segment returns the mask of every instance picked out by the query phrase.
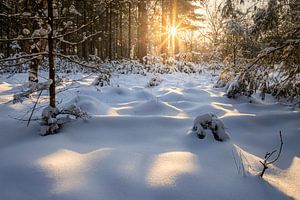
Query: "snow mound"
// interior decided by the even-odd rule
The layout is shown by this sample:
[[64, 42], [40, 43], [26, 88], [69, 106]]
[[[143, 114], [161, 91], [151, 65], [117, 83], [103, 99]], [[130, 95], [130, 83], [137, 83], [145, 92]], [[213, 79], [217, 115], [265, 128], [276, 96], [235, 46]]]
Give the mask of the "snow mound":
[[154, 97], [154, 95], [149, 92], [144, 90], [139, 90], [141, 91], [137, 91], [135, 95], [137, 98], [146, 99], [153, 99]]
[[185, 99], [183, 94], [179, 92], [178, 92], [175, 90], [171, 91], [168, 91], [158, 96], [161, 99], [165, 101], [169, 101], [171, 102], [174, 101], [172, 102], [176, 101], [175, 102], [180, 100]]
[[111, 88], [108, 92], [108, 94], [118, 96], [128, 96], [132, 94], [130, 93], [132, 93], [130, 89], [122, 87], [113, 87], [115, 88]]
[[229, 139], [229, 135], [226, 133], [224, 124], [223, 123], [217, 116], [212, 113], [206, 113], [208, 114], [201, 115], [197, 117], [196, 118], [194, 121], [194, 126], [193, 124], [192, 132], [195, 132], [200, 139], [201, 139], [205, 138], [207, 129], [211, 130], [212, 133], [214, 137], [217, 141], [224, 141]]
[[157, 100], [150, 100], [138, 105], [134, 108], [133, 107], [133, 112], [138, 115], [176, 115], [180, 113], [181, 111], [181, 110], [167, 103]]
[[78, 106], [81, 110], [91, 115], [100, 115], [113, 114], [117, 115], [117, 113], [113, 108], [106, 104], [102, 102], [101, 102], [96, 98], [92, 96], [86, 95], [77, 95], [77, 96], [68, 103], [67, 103], [66, 107], [67, 107], [74, 104]]

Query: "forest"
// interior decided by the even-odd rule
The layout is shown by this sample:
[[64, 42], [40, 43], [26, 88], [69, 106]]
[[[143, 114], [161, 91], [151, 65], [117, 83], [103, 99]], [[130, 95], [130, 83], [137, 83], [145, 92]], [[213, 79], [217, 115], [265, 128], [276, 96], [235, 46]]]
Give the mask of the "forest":
[[0, 0], [0, 164], [0, 199], [26, 200], [43, 199], [89, 200], [104, 199], [187, 199], [300, 199], [300, 63], [300, 0]]

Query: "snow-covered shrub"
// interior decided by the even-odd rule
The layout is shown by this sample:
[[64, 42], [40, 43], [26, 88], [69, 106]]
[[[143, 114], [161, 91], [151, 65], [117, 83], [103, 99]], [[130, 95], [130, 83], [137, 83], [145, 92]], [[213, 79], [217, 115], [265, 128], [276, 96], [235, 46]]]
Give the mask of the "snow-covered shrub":
[[100, 86], [101, 87], [110, 85], [111, 79], [110, 81], [111, 75], [110, 73], [100, 73], [95, 79], [92, 84], [98, 86]]
[[180, 72], [182, 72], [188, 74], [192, 74], [197, 72], [200, 73], [202, 72], [201, 68], [197, 69], [196, 65], [194, 63], [190, 62], [178, 62], [180, 61], [176, 62], [176, 69]]
[[153, 77], [153, 79], [152, 77], [148, 83], [147, 82], [147, 87], [154, 87], [160, 85], [160, 83], [163, 81], [158, 77]]
[[240, 92], [240, 88], [238, 83], [237, 80], [234, 80], [232, 81], [228, 83], [227, 82], [227, 87], [226, 94], [228, 98], [236, 98], [236, 97]]
[[295, 31], [295, 27], [299, 27], [300, 18], [298, 13], [299, 11], [298, 1], [285, 1], [271, 0], [265, 4], [264, 8], [259, 8], [254, 11], [250, 20], [246, 24], [244, 17], [240, 13], [237, 7], [230, 1], [226, 1], [224, 9], [227, 19], [224, 26], [226, 42], [223, 49], [222, 57], [229, 60], [227, 65], [233, 73], [229, 80], [221, 80], [226, 83], [235, 79], [239, 91], [235, 88], [236, 91], [243, 95], [250, 95], [256, 93], [261, 93], [262, 100], [267, 93], [274, 95], [279, 100], [283, 98], [293, 101], [300, 98], [300, 73], [299, 69], [300, 59], [300, 53], [299, 49], [300, 45], [299, 32]]
[[87, 112], [83, 111], [77, 104], [72, 104], [62, 109], [61, 110], [58, 116], [58, 123], [61, 127], [61, 125], [76, 119], [79, 118], [81, 118], [85, 120], [89, 117]]
[[215, 115], [211, 113], [206, 113], [208, 114], [201, 115], [195, 118], [194, 123], [192, 130], [192, 132], [197, 134], [198, 138], [202, 139], [205, 138], [206, 134], [206, 130], [210, 130], [214, 137], [217, 141], [224, 141], [229, 139], [229, 135], [228, 134], [225, 130], [225, 127], [222, 121]]
[[99, 65], [103, 68], [109, 69], [114, 72], [121, 74], [137, 74], [146, 75], [147, 73], [156, 74], [168, 74], [176, 72], [187, 73], [187, 74], [200, 73], [203, 71], [203, 67], [207, 67], [206, 66], [189, 62], [182, 60], [177, 60], [173, 58], [169, 58], [164, 62], [156, 56], [152, 56], [148, 55], [145, 59], [147, 58], [147, 63], [146, 61], [144, 65], [136, 60], [125, 60], [127, 59], [120, 60], [116, 60], [108, 62], [108, 61], [101, 64]]
[[115, 61], [107, 62], [103, 64], [102, 63], [102, 67], [104, 64], [106, 67], [107, 68], [112, 69], [110, 70], [120, 74], [137, 74], [146, 75], [146, 71], [144, 66], [137, 61], [135, 60], [127, 60], [125, 59], [121, 61]]
[[88, 116], [88, 114], [80, 109], [76, 104], [72, 104], [67, 107], [60, 110], [56, 108], [49, 106], [44, 109], [42, 113], [42, 119], [41, 124], [40, 135], [44, 136], [52, 134], [56, 134], [62, 126], [64, 124], [68, 122], [70, 122], [78, 118], [81, 118], [86, 119]]
[[58, 132], [59, 126], [57, 122], [57, 118], [56, 118], [59, 113], [59, 110], [56, 108], [49, 106], [45, 108], [42, 113], [42, 121], [40, 133], [43, 136], [51, 134], [54, 134]]

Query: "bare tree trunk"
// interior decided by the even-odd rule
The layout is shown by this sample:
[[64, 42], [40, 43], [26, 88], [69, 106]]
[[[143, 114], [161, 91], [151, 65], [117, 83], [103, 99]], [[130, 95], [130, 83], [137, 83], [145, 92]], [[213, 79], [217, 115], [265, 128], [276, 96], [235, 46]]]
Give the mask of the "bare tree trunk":
[[[173, 6], [172, 4], [173, 9], [172, 10], [173, 14], [172, 18], [173, 16], [173, 21], [172, 25], [177, 28], [178, 28], [178, 0], [173, 0]], [[179, 52], [179, 43], [178, 38], [175, 34], [174, 41], [174, 54], [178, 54]]]
[[[41, 58], [37, 58], [33, 60], [32, 61], [29, 66], [29, 72], [28, 70], [29, 78], [29, 82], [38, 82], [38, 67], [42, 60]], [[32, 42], [34, 43], [30, 48], [30, 53], [38, 53], [44, 51], [44, 50], [46, 46], [46, 41], [41, 39], [36, 39]], [[47, 8], [47, 0], [42, 0], [44, 1], [41, 1], [36, 5], [34, 13], [36, 16], [36, 14], [41, 17], [41, 12], [39, 11]], [[33, 31], [34, 31], [41, 28], [38, 21], [35, 20], [33, 23]], [[47, 25], [44, 25], [43, 29], [47, 30]], [[47, 35], [37, 35], [41, 37]]]
[[118, 48], [119, 30], [118, 32], [119, 25], [117, 21], [119, 18], [118, 13], [115, 13], [114, 18], [115, 25], [114, 32], [114, 46], [113, 55], [114, 59], [117, 58], [118, 58]]
[[109, 46], [108, 51], [109, 51], [108, 53], [110, 61], [112, 58], [112, 6], [110, 2], [109, 9]]
[[123, 22], [122, 18], [123, 20], [122, 5], [120, 5], [120, 9], [119, 18], [120, 16], [119, 21], [119, 31], [120, 29], [119, 36], [119, 42], [120, 46], [119, 44], [120, 50], [120, 55], [122, 59], [123, 57], [123, 31], [122, 26]]
[[49, 60], [49, 80], [52, 80], [52, 82], [49, 89], [50, 105], [52, 107], [56, 107], [55, 96], [55, 71], [54, 56], [53, 52], [54, 52], [53, 30], [53, 0], [48, 0], [48, 24], [50, 28], [50, 32], [48, 34], [48, 42], [49, 56], [48, 54]]
[[131, 56], [131, 23], [132, 25], [131, 20], [131, 9], [132, 5], [131, 7], [131, 2], [128, 2], [129, 6], [128, 7], [128, 16], [129, 14], [128, 19], [128, 57], [130, 60]]
[[143, 56], [144, 58], [147, 54], [147, 25], [148, 27], [147, 18], [147, 14], [146, 1], [144, 0], [140, 0], [138, 4], [138, 59], [141, 61], [143, 61]]
[[103, 41], [103, 44], [106, 44], [104, 49], [105, 53], [104, 56], [105, 54], [105, 60], [109, 55], [108, 51], [109, 47], [109, 42], [106, 41], [108, 41], [109, 21], [109, 6], [106, 7], [105, 22], [105, 41]]
[[163, 54], [163, 56], [164, 60], [167, 56], [166, 53], [167, 55], [167, 37], [166, 28], [167, 24], [166, 22], [167, 12], [167, 8], [165, 0], [161, 0], [162, 12], [162, 16], [161, 14], [162, 19], [161, 24], [161, 54]]
[[[86, 61], [88, 60], [89, 48], [88, 49], [89, 44], [88, 46], [88, 41], [84, 41], [86, 42], [83, 42], [82, 46], [83, 56]], [[82, 1], [84, 2], [84, 10], [83, 15], [84, 21], [83, 21], [85, 25], [87, 23], [86, 19], [87, 17], [86, 10], [87, 8], [86, 1]], [[86, 35], [87, 37], [87, 32]]]

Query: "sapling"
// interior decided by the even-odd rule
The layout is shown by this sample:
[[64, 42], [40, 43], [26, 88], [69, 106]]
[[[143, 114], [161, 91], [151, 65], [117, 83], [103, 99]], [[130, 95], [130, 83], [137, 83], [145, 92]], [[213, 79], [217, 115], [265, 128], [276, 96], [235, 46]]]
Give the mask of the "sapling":
[[281, 154], [282, 150], [283, 144], [282, 134], [280, 130], [279, 134], [280, 136], [280, 141], [281, 141], [279, 150], [277, 156], [273, 160], [269, 161], [272, 155], [277, 152], [277, 150], [271, 151], [273, 152], [268, 152], [265, 154], [264, 161], [260, 161], [260, 162], [263, 166], [263, 169], [261, 173], [260, 172], [260, 177], [264, 177], [263, 176], [265, 172], [267, 168], [268, 170], [268, 165], [269, 165], [276, 162], [279, 158]]

